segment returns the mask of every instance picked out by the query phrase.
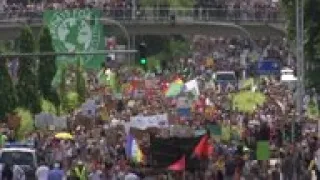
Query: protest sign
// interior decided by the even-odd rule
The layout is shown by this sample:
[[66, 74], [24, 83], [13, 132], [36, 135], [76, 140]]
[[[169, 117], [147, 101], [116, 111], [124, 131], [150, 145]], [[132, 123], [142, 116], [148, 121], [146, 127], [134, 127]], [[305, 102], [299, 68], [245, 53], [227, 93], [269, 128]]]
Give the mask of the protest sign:
[[177, 111], [177, 113], [179, 116], [180, 117], [183, 119], [190, 120], [191, 116], [191, 108], [178, 108]]
[[269, 160], [270, 156], [270, 146], [268, 141], [258, 141], [257, 143], [256, 154], [257, 160]]
[[219, 125], [208, 125], [207, 127], [210, 132], [211, 135], [214, 136], [221, 136], [222, 134], [221, 126]]
[[145, 129], [154, 127], [159, 128], [163, 128], [168, 127], [169, 123], [168, 120], [168, 116], [165, 112], [164, 114], [153, 115], [149, 116], [136, 116], [130, 117], [130, 127], [135, 128], [142, 130], [146, 130]]
[[195, 130], [194, 134], [195, 134], [196, 137], [201, 136], [205, 134], [206, 134], [207, 130], [206, 132], [206, 129], [198, 129], [200, 130]]
[[54, 115], [47, 113], [43, 112], [36, 115], [35, 116], [35, 126], [40, 129], [49, 129], [50, 127], [54, 127], [55, 130], [61, 130], [67, 128], [67, 118], [65, 117], [58, 117]]

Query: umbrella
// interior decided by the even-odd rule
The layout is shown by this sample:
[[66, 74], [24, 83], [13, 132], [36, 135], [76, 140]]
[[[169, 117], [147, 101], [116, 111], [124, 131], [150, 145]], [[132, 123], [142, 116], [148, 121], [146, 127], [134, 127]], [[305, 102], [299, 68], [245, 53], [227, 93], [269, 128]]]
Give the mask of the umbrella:
[[73, 139], [73, 137], [70, 133], [64, 132], [60, 132], [62, 133], [57, 133], [55, 136], [55, 138], [59, 139], [68, 140]]

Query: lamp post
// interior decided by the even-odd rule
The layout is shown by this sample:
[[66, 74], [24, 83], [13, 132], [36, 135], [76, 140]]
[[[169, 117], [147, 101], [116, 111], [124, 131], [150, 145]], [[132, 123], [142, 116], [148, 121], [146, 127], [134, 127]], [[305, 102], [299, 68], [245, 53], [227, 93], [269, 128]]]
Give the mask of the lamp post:
[[[304, 0], [296, 0], [296, 47], [297, 67], [297, 91], [296, 106], [297, 108], [296, 121], [299, 122], [302, 120], [303, 115], [303, 111], [304, 87], [304, 82], [305, 84], [304, 77], [304, 26]], [[292, 142], [294, 142], [295, 125], [294, 118], [292, 121]]]
[[[86, 19], [89, 21], [99, 21], [104, 23], [102, 24], [111, 24], [116, 25], [119, 29], [120, 27], [120, 29], [124, 35], [127, 41], [127, 45], [126, 48], [128, 51], [131, 47], [131, 43], [130, 36], [126, 28], [126, 27], [123, 26], [119, 21], [108, 18], [100, 18], [96, 19]], [[131, 56], [132, 55], [128, 54], [129, 63], [131, 64]]]
[[123, 34], [124, 34], [127, 41], [127, 48], [125, 49], [130, 49], [130, 47], [131, 43], [129, 34], [126, 28], [127, 27], [125, 27], [118, 21], [112, 19], [106, 18], [99, 18], [97, 19], [89, 19], [87, 20], [92, 20], [97, 21], [97, 20], [105, 23], [108, 24], [108, 23], [111, 24], [115, 25], [120, 28]]

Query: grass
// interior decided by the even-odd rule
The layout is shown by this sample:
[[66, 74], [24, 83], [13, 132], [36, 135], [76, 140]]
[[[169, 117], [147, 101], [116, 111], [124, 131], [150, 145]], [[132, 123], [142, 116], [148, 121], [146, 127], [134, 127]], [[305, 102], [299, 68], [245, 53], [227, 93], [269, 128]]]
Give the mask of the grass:
[[266, 100], [266, 96], [263, 93], [259, 92], [245, 91], [241, 91], [237, 93], [232, 95], [233, 97], [233, 99], [232, 100], [234, 109], [238, 109], [238, 111], [247, 113], [251, 113], [254, 112], [257, 107], [263, 105]]

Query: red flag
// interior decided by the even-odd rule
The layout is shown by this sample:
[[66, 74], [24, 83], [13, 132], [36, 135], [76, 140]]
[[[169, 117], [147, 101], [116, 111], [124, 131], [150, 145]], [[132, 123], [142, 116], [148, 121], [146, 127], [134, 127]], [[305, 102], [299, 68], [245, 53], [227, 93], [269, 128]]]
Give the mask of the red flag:
[[193, 152], [194, 154], [195, 155], [200, 158], [203, 157], [207, 158], [208, 157], [212, 154], [214, 149], [213, 150], [213, 146], [209, 144], [208, 139], [209, 141], [209, 137], [208, 135], [204, 135], [201, 139], [199, 143], [196, 146]]
[[183, 155], [182, 158], [172, 164], [168, 167], [168, 170], [175, 171], [181, 171], [185, 169], [186, 165], [185, 155]]

